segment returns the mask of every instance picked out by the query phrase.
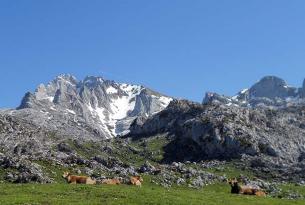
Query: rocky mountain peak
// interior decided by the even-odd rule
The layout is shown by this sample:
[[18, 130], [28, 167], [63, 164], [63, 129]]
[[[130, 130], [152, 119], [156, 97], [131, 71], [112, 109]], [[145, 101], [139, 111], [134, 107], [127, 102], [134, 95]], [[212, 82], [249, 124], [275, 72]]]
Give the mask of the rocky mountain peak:
[[267, 76], [265, 77], [264, 77], [250, 88], [249, 91], [250, 98], [260, 97], [264, 97], [272, 99], [277, 98], [285, 98], [291, 96], [296, 96], [296, 88], [288, 86], [286, 82], [282, 79], [275, 76]]
[[90, 88], [93, 88], [99, 85], [101, 85], [106, 81], [101, 77], [92, 76], [88, 76], [80, 83]]
[[273, 107], [271, 108], [285, 107], [298, 104], [305, 104], [305, 86], [303, 82], [303, 88], [297, 88], [290, 86], [282, 79], [278, 77], [274, 76], [265, 76], [260, 80], [248, 89], [244, 89], [232, 97], [225, 96], [214, 93], [207, 93], [202, 103], [219, 103], [224, 104], [230, 106], [255, 107]]
[[67, 81], [72, 83], [76, 83], [77, 81], [76, 77], [70, 74], [62, 74], [58, 76], [53, 80], [56, 81]]
[[80, 127], [86, 127], [95, 130], [95, 134], [108, 138], [123, 134], [128, 132], [129, 126], [135, 118], [142, 116], [146, 118], [164, 109], [172, 99], [142, 86], [115, 82], [101, 77], [88, 76], [79, 82], [73, 75], [65, 74], [57, 77], [46, 85], [40, 84], [37, 88], [34, 93], [27, 93], [24, 97], [21, 104], [18, 108], [19, 110], [26, 109], [37, 111], [47, 114], [42, 117], [48, 120], [54, 119], [54, 115], [64, 115], [75, 124]]
[[51, 94], [53, 94], [55, 93], [57, 89], [66, 90], [68, 90], [72, 88], [77, 86], [78, 84], [78, 80], [73, 76], [69, 74], [64, 74], [56, 77], [55, 79], [48, 83], [46, 87], [48, 92]]

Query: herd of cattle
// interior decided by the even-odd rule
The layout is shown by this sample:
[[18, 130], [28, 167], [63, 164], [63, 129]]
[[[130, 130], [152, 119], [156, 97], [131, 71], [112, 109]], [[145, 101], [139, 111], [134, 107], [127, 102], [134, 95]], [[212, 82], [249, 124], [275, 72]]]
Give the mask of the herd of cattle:
[[[99, 184], [117, 185], [121, 184], [121, 182], [120, 180], [116, 178], [110, 179], [106, 179], [99, 181], [92, 179], [91, 177], [83, 176], [72, 175], [68, 172], [64, 172], [63, 177], [64, 178], [66, 179], [68, 183], [73, 184], [92, 184], [90, 185]], [[129, 180], [129, 184], [142, 187], [143, 178], [140, 176], [131, 176]]]
[[[122, 184], [120, 180], [116, 178], [110, 179], [106, 179], [99, 181], [97, 181], [91, 178], [92, 177], [82, 176], [72, 175], [68, 172], [64, 172], [63, 177], [64, 178], [66, 179], [68, 183], [73, 184], [92, 184], [90, 185], [97, 184], [117, 185]], [[266, 192], [261, 189], [257, 187], [247, 186], [240, 185], [237, 179], [235, 178], [227, 181], [230, 185], [231, 187], [231, 193], [234, 194], [254, 195], [263, 197], [266, 196]], [[129, 180], [128, 184], [137, 186], [141, 187], [142, 186], [143, 178], [140, 176], [131, 176]]]

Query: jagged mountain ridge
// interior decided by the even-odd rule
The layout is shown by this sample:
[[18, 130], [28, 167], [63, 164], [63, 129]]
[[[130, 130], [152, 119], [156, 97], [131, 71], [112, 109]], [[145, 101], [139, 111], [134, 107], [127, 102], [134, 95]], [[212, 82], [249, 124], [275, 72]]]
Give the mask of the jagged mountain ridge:
[[286, 107], [294, 105], [305, 104], [305, 79], [301, 88], [298, 88], [290, 86], [282, 79], [275, 76], [265, 76], [260, 80], [248, 89], [245, 89], [239, 92], [233, 97], [226, 96], [211, 92], [207, 92], [203, 100], [203, 103], [209, 103], [209, 102], [225, 104], [229, 106], [254, 107], [267, 107], [271, 108]]
[[160, 111], [166, 107], [172, 99], [159, 93], [142, 86], [119, 83], [98, 77], [90, 76], [79, 82], [73, 75], [60, 75], [46, 85], [40, 84], [34, 93], [26, 93], [19, 107], [15, 110], [11, 110], [10, 113], [30, 120], [55, 130], [64, 131], [64, 134], [81, 135], [90, 135], [91, 132], [96, 136], [101, 136], [106, 138], [110, 138], [128, 133], [129, 126], [134, 119], [140, 116], [145, 118]]
[[173, 138], [172, 146], [166, 148], [167, 151], [168, 161], [174, 160], [178, 161], [193, 160], [225, 159], [230, 160], [236, 158], [241, 159], [244, 155], [248, 159], [253, 159], [257, 160], [262, 164], [255, 166], [277, 167], [277, 169], [286, 169], [290, 166], [304, 166], [305, 140], [304, 136], [305, 120], [304, 116], [305, 104], [305, 81], [302, 88], [297, 88], [289, 86], [284, 80], [274, 76], [266, 76], [249, 88], [241, 91], [235, 96], [231, 97], [220, 95], [216, 93], [207, 93], [202, 104], [192, 102], [185, 100], [173, 100], [166, 109], [148, 119], [142, 119], [138, 118], [130, 127], [130, 137], [148, 138], [157, 135], [164, 135]]
[[173, 146], [169, 148], [165, 148], [170, 156], [168, 160], [174, 160], [181, 161], [190, 160], [229, 159], [240, 158], [244, 155], [249, 156], [246, 158], [257, 157], [261, 160], [265, 160], [272, 164], [276, 163], [278, 167], [286, 163], [304, 165], [305, 141], [305, 106], [293, 106], [285, 108], [273, 109], [264, 108], [258, 109], [247, 108], [236, 106], [227, 106], [223, 104], [201, 104], [183, 100], [173, 100], [166, 109], [146, 120], [137, 119], [131, 126], [129, 136], [137, 138], [146, 138], [157, 135], [165, 135], [174, 138]]

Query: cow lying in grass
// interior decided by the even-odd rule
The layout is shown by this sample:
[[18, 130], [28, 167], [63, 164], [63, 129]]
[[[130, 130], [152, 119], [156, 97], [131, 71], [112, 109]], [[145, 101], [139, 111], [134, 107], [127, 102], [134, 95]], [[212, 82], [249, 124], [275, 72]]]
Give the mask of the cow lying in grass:
[[90, 177], [84, 176], [80, 176], [72, 175], [68, 172], [64, 172], [63, 177], [64, 178], [66, 179], [68, 183], [73, 184], [96, 184], [96, 180], [91, 179]]
[[119, 179], [113, 178], [115, 179], [105, 179], [101, 181], [101, 184], [114, 185], [120, 185], [121, 183]]
[[143, 178], [140, 176], [132, 176], [134, 177], [130, 177], [130, 184], [133, 185], [141, 187], [142, 186]]
[[[66, 179], [68, 183], [73, 184], [97, 184], [97, 181], [90, 178], [91, 177], [84, 176], [80, 176], [72, 175], [68, 172], [64, 172], [63, 177], [64, 178]], [[115, 178], [112, 179], [105, 179], [101, 181], [98, 181], [98, 184], [117, 185], [121, 185], [121, 181], [119, 179]], [[132, 176], [134, 177], [130, 177], [130, 184], [132, 185], [139, 186], [141, 187], [143, 180], [144, 179], [140, 176]]]
[[262, 190], [258, 188], [254, 188], [250, 186], [245, 186], [239, 185], [239, 181], [238, 183], [237, 179], [232, 179], [227, 182], [230, 184], [231, 188], [231, 193], [234, 194], [238, 194], [251, 195], [262, 196], [266, 196], [266, 193]]

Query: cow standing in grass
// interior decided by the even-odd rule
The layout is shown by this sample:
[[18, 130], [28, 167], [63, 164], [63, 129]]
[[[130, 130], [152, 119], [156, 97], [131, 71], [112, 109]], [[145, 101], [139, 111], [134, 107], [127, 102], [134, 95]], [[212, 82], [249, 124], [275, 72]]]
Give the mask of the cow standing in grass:
[[96, 184], [96, 180], [91, 179], [90, 177], [84, 176], [80, 176], [72, 175], [68, 172], [64, 172], [63, 177], [64, 178], [66, 179], [68, 183], [73, 184], [92, 184], [90, 185]]

